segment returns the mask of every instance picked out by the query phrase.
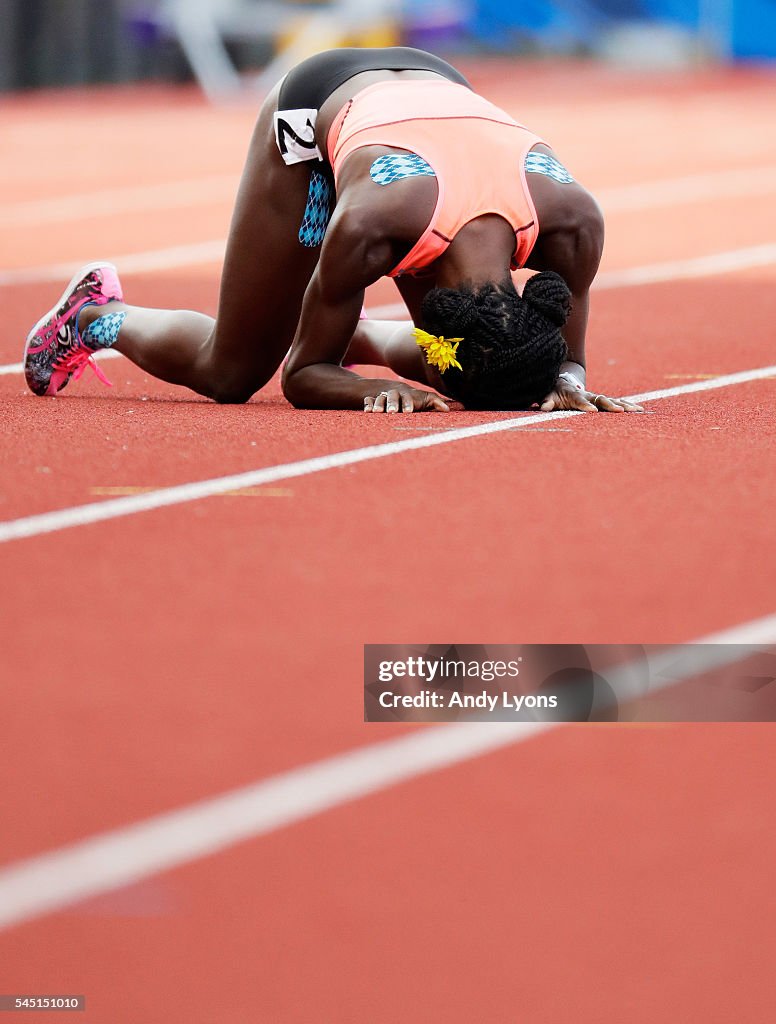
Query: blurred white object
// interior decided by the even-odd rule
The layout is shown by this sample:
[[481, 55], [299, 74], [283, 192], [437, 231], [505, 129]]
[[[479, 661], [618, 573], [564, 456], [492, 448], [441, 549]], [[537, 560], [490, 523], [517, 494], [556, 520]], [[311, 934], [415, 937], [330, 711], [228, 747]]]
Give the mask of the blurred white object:
[[662, 71], [680, 69], [697, 64], [705, 54], [697, 36], [682, 27], [670, 24], [654, 22], [621, 22], [602, 32], [597, 42], [596, 54], [613, 64], [636, 71]]
[[220, 98], [236, 92], [241, 88], [241, 80], [231, 60], [225, 44], [227, 40], [272, 39], [287, 37], [286, 44], [258, 78], [258, 85], [266, 90], [298, 62], [315, 53], [341, 44], [344, 37], [364, 32], [399, 13], [401, 0], [336, 0], [323, 4], [288, 3], [281, 0], [161, 0], [158, 15], [158, 24], [177, 39], [201, 88], [211, 98]]

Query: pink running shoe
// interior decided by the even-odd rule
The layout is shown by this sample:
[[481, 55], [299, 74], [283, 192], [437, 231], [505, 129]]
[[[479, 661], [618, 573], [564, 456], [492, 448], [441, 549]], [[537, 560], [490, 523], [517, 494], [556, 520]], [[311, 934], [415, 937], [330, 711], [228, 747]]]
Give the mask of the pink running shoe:
[[123, 295], [116, 269], [112, 264], [96, 262], [85, 266], [73, 277], [59, 301], [35, 326], [27, 337], [24, 354], [24, 369], [27, 385], [35, 395], [54, 395], [66, 385], [71, 377], [78, 379], [89, 364], [103, 384], [111, 384], [99, 368], [93, 358], [94, 349], [84, 343], [76, 330], [79, 311], [87, 304], [102, 305], [115, 300], [122, 301]]

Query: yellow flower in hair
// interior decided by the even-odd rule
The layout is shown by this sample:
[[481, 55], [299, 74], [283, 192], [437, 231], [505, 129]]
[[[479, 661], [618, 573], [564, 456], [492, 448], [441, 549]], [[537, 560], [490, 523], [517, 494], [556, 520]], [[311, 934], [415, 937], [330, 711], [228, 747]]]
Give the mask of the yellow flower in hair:
[[414, 328], [413, 333], [419, 346], [424, 350], [427, 362], [430, 366], [436, 366], [443, 373], [451, 367], [462, 369], [461, 365], [456, 358], [457, 350], [462, 338], [453, 338], [449, 339], [433, 335], [419, 328]]

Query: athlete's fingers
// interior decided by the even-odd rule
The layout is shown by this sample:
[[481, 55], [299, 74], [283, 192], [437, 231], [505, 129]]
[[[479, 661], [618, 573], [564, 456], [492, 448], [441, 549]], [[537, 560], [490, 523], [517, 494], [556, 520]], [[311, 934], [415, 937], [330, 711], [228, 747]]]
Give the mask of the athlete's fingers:
[[[634, 412], [644, 412], [643, 407], [622, 398], [610, 399], [606, 398], [606, 402], [611, 402], [618, 407], [613, 411]], [[604, 398], [604, 395], [599, 397]]]
[[564, 391], [563, 395], [558, 397], [557, 408], [574, 411], [594, 412], [598, 412], [598, 407], [595, 403], [597, 396], [593, 393], [582, 391]]
[[364, 398], [364, 412], [373, 412], [374, 399], [373, 397], [368, 396]]
[[432, 411], [449, 412], [449, 407], [443, 399], [439, 395], [429, 392], [421, 408], [427, 411]]
[[397, 413], [400, 408], [400, 393], [396, 388], [387, 393], [385, 404], [385, 413]]
[[385, 410], [385, 406], [387, 398], [387, 392], [381, 392], [375, 397], [371, 412], [376, 413], [383, 413]]
[[554, 392], [545, 398], [540, 407], [540, 411], [546, 412], [553, 411], [558, 407], [558, 395]]
[[413, 413], [415, 407], [412, 392], [401, 392], [401, 413]]
[[609, 412], [620, 413], [625, 411], [619, 403], [603, 395], [596, 395], [594, 399], [594, 403], [599, 410]]

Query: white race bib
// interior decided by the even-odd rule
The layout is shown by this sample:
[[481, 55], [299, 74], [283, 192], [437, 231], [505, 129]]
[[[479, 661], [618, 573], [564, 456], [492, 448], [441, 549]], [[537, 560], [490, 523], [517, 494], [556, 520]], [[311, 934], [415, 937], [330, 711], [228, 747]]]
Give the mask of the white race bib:
[[276, 143], [284, 161], [288, 165], [310, 160], [323, 160], [315, 139], [315, 128], [318, 111], [314, 108], [306, 109], [301, 108], [274, 112], [274, 124]]

